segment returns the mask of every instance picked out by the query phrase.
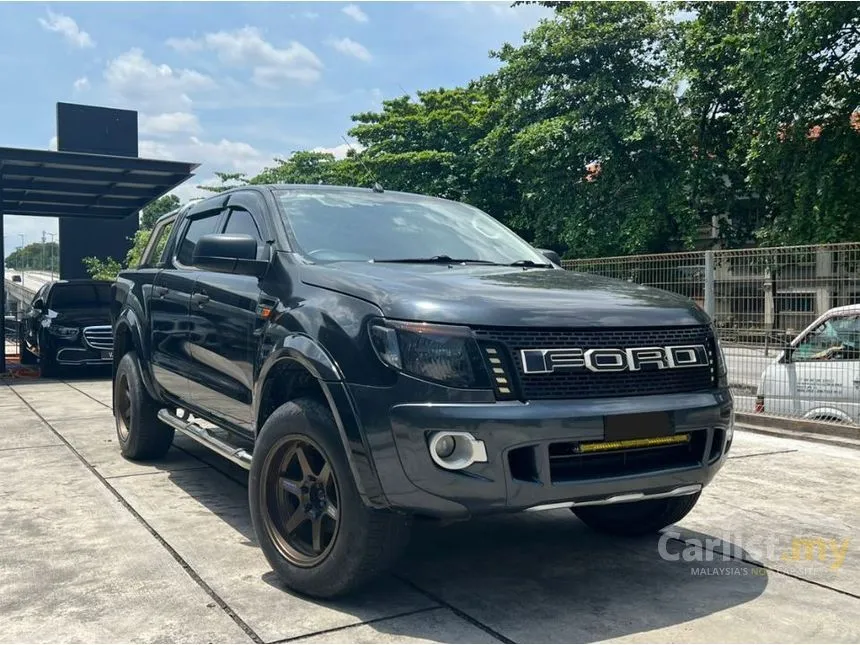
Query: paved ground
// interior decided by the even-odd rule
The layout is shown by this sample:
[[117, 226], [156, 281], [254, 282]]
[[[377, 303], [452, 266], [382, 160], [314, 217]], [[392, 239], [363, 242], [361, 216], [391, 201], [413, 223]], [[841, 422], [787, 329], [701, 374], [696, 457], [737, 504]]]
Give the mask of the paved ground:
[[[312, 602], [281, 590], [255, 543], [246, 507], [245, 475], [241, 470], [181, 439], [161, 463], [141, 465], [119, 457], [110, 410], [110, 384], [103, 379], [70, 382], [28, 381], [0, 387], [0, 641], [7, 642], [418, 642], [570, 642], [607, 640], [637, 642], [855, 642], [860, 641], [860, 451], [739, 433], [730, 460], [692, 514], [662, 539], [613, 540], [596, 536], [565, 511], [510, 516], [445, 527], [427, 526], [418, 531], [399, 570], [353, 600], [328, 603]], [[792, 538], [823, 540], [793, 546]]]

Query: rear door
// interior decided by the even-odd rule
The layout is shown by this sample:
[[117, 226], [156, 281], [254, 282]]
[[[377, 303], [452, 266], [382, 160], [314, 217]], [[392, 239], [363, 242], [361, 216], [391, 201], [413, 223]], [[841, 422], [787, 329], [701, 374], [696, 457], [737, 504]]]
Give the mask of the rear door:
[[[189, 349], [193, 367], [189, 375], [190, 398], [194, 405], [250, 432], [253, 428], [252, 401], [256, 353], [259, 335], [265, 321], [259, 313], [261, 292], [258, 277], [211, 271], [199, 271], [192, 293], [190, 317], [191, 325]], [[271, 238], [265, 216], [265, 203], [260, 195], [253, 191], [240, 191], [230, 195], [225, 218], [220, 232], [251, 235], [257, 242], [257, 259], [269, 260], [270, 247], [266, 242]]]
[[153, 377], [166, 391], [181, 400], [188, 400], [188, 377], [193, 365], [189, 349], [189, 315], [191, 295], [198, 271], [192, 267], [192, 257], [197, 240], [203, 235], [217, 231], [223, 215], [222, 201], [215, 205], [205, 202], [189, 212], [183, 220], [169, 259], [155, 277], [149, 302], [150, 306], [149, 316], [151, 324], [151, 358]]

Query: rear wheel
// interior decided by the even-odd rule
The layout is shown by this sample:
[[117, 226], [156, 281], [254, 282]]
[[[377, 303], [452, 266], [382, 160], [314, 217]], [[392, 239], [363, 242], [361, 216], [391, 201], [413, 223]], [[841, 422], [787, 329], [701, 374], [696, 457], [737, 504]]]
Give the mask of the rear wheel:
[[150, 396], [143, 383], [136, 354], [132, 351], [125, 354], [119, 362], [114, 379], [114, 395], [113, 402], [116, 427], [122, 455], [130, 459], [141, 460], [162, 458], [167, 452], [173, 440], [174, 429], [160, 421], [157, 416], [158, 411], [162, 406]]
[[359, 495], [331, 413], [327, 407], [312, 399], [304, 398], [283, 404], [266, 421], [257, 439], [249, 480], [249, 501], [252, 519], [258, 541], [269, 563], [288, 587], [302, 593], [321, 598], [335, 597], [354, 590], [392, 565], [408, 541], [409, 517], [365, 507]]
[[700, 492], [692, 495], [610, 505], [573, 507], [572, 510], [580, 520], [593, 529], [606, 534], [625, 536], [636, 536], [654, 533], [679, 521], [691, 511], [699, 499]]

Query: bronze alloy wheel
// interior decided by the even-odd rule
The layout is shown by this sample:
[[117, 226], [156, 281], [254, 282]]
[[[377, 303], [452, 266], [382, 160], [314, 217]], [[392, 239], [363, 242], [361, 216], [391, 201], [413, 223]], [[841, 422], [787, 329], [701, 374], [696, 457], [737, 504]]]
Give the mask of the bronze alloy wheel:
[[305, 436], [289, 435], [279, 441], [269, 452], [263, 465], [263, 481], [260, 488], [262, 517], [265, 530], [281, 555], [291, 564], [302, 567], [313, 567], [322, 561], [332, 549], [339, 529], [340, 509], [340, 494], [337, 481], [328, 458], [316, 442]]
[[127, 374], [121, 373], [117, 384], [115, 406], [115, 415], [118, 433], [122, 441], [127, 441], [129, 434], [129, 430], [131, 423], [132, 406], [131, 401], [131, 390]]

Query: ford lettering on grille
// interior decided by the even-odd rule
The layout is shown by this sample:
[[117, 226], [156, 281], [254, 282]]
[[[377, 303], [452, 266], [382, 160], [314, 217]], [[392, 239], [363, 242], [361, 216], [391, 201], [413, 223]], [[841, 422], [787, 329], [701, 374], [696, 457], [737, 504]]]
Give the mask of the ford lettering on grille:
[[524, 349], [520, 350], [524, 374], [547, 374], [558, 370], [577, 369], [585, 369], [595, 372], [612, 372], [650, 370], [654, 369], [659, 370], [707, 366], [709, 362], [707, 350], [703, 345], [685, 345], [681, 346], [645, 347], [620, 349], [616, 348], [601, 348], [584, 350], [580, 348], [532, 349]]

